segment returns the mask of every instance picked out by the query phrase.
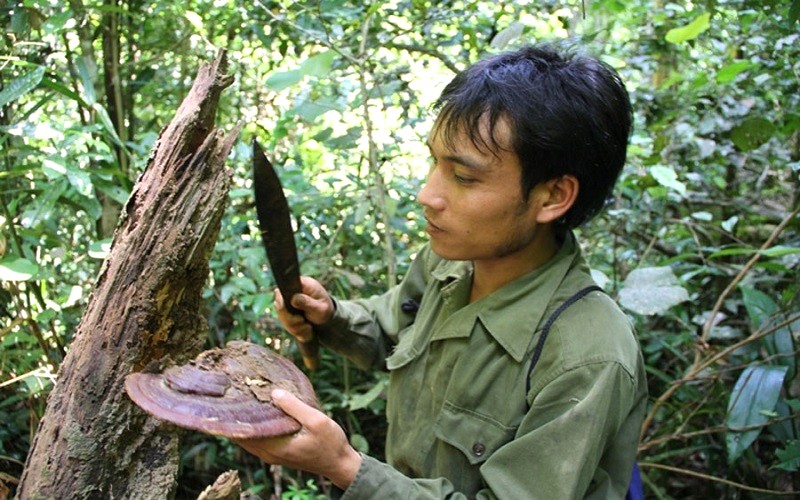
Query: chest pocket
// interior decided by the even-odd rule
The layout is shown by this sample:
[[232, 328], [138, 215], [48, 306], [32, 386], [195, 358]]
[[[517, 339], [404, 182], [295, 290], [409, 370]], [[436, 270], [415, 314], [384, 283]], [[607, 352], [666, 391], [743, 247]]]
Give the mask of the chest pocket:
[[449, 402], [445, 402], [434, 425], [434, 432], [437, 439], [459, 450], [464, 456], [471, 466], [482, 463], [498, 449], [512, 439], [516, 432], [516, 427], [507, 427], [488, 417], [467, 409], [456, 406]]
[[388, 356], [385, 361], [387, 369], [391, 371], [404, 367], [420, 355], [420, 350], [415, 346], [413, 341], [414, 331], [414, 324], [409, 326], [398, 335], [399, 341], [391, 355]]

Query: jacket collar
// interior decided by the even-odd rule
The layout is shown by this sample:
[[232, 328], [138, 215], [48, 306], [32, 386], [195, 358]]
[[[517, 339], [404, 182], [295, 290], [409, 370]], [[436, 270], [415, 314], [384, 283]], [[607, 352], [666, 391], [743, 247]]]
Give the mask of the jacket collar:
[[[475, 316], [474, 321], [480, 321], [485, 329], [512, 358], [519, 362], [525, 357], [533, 337], [554, 295], [570, 270], [583, 262], [581, 253], [573, 234], [570, 232], [556, 255], [545, 264], [507, 284], [498, 290], [463, 309], [458, 314], [471, 314]], [[460, 261], [441, 261], [432, 271], [432, 276], [441, 282], [443, 295], [447, 296], [451, 289], [467, 287], [472, 271], [472, 263]], [[455, 332], [448, 333], [443, 332], [436, 334], [435, 339], [451, 338]], [[467, 333], [461, 332], [460, 337]]]

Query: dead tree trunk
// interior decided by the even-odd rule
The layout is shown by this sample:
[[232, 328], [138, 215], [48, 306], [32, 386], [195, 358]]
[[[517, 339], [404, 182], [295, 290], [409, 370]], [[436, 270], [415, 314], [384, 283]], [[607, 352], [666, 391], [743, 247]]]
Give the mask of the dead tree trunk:
[[213, 63], [204, 65], [173, 120], [162, 132], [145, 171], [134, 188], [115, 233], [109, 257], [104, 264], [67, 357], [61, 367], [57, 383], [48, 400], [46, 411], [37, 431], [18, 490], [19, 498], [166, 498], [174, 496], [179, 462], [178, 450], [179, 430], [149, 418], [128, 399], [123, 388], [124, 376], [153, 362], [168, 360], [184, 362], [199, 353], [208, 327], [200, 313], [202, 290], [207, 279], [209, 258], [217, 238], [231, 182], [231, 174], [224, 164], [238, 130], [227, 136], [213, 126], [220, 94], [234, 80], [226, 74], [226, 56], [222, 52]]

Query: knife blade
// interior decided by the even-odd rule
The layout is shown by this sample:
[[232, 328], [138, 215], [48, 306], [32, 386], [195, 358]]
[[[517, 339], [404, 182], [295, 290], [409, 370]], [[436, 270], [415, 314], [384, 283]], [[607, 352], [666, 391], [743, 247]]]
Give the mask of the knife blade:
[[[290, 210], [279, 177], [258, 142], [253, 140], [253, 173], [256, 210], [262, 241], [266, 251], [269, 264], [276, 283], [284, 299], [285, 306], [291, 314], [304, 314], [291, 305], [292, 298], [302, 291], [299, 265]], [[308, 342], [297, 341], [306, 368], [313, 370], [319, 366], [319, 343], [315, 337]]]

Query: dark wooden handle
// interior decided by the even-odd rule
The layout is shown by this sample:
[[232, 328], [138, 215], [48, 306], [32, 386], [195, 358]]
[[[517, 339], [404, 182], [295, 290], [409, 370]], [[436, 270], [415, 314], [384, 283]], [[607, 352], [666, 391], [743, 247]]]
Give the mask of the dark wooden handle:
[[312, 337], [311, 341], [305, 342], [298, 341], [298, 345], [305, 367], [310, 370], [316, 370], [319, 366], [320, 362], [319, 349], [319, 342], [316, 337]]

